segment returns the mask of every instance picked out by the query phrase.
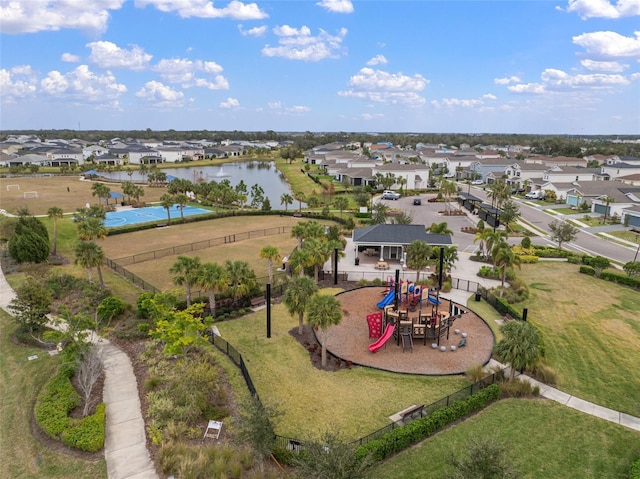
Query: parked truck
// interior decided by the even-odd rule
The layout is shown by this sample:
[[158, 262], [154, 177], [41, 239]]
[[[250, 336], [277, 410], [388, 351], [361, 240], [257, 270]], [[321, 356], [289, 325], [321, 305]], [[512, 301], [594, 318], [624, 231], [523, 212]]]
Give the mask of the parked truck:
[[532, 191], [526, 194], [525, 197], [527, 199], [537, 199], [541, 200], [545, 198], [546, 194], [544, 190], [535, 190], [537, 191]]

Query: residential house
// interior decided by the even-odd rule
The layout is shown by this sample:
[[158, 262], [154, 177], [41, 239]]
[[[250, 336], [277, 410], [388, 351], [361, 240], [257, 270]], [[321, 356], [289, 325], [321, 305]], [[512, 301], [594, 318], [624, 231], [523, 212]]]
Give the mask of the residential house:
[[559, 156], [557, 157], [539, 156], [534, 157], [528, 157], [524, 159], [525, 163], [541, 164], [548, 167], [557, 166], [578, 166], [587, 167], [588, 160], [584, 158]]
[[352, 234], [353, 242], [357, 251], [373, 250], [380, 260], [395, 260], [405, 264], [406, 262], [406, 247], [413, 241], [423, 241], [433, 246], [448, 246], [452, 245], [451, 235], [445, 234], [433, 234], [427, 233], [425, 225], [411, 224], [412, 225], [389, 224], [380, 224], [354, 230]]
[[73, 164], [80, 165], [84, 164], [84, 158], [82, 150], [78, 149], [62, 148], [59, 148], [48, 151], [47, 156], [50, 161], [50, 166], [59, 167], [64, 165], [69, 167]]
[[606, 164], [601, 166], [601, 174], [611, 179], [615, 179], [621, 176], [626, 176], [640, 173], [640, 159], [629, 157], [620, 158], [616, 157], [608, 159]]
[[514, 161], [511, 159], [497, 157], [497, 158], [476, 159], [463, 174], [466, 179], [481, 179], [486, 182], [489, 175], [494, 180], [502, 177], [509, 166], [513, 165]]
[[[519, 161], [511, 164], [505, 171], [508, 183], [533, 190], [540, 188], [543, 183], [543, 174], [547, 171], [548, 167], [542, 164], [538, 164], [523, 162]], [[489, 176], [491, 180], [491, 173]]]
[[[373, 174], [379, 173], [385, 176], [388, 174], [392, 174], [397, 178], [396, 182], [392, 187], [392, 189], [399, 189], [402, 185], [405, 189], [416, 190], [427, 189], [430, 171], [426, 165], [424, 165], [385, 163], [385, 164], [373, 167]], [[399, 184], [401, 183], [397, 180], [402, 177], [404, 185]]]

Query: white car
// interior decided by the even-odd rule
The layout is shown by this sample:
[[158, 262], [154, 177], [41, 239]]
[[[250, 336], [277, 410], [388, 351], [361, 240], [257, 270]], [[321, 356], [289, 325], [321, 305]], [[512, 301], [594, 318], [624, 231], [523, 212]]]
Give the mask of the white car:
[[471, 185], [480, 185], [484, 184], [484, 181], [481, 179], [476, 179], [478, 180], [473, 180], [471, 183]]
[[385, 190], [382, 195], [380, 199], [387, 200], [398, 200], [401, 196], [401, 195], [393, 191], [389, 190]]

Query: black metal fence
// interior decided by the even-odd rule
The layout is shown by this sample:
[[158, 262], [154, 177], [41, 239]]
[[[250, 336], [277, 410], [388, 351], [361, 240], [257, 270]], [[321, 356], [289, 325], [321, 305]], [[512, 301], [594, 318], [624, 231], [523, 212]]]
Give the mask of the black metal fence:
[[146, 252], [120, 258], [116, 260], [119, 265], [124, 266], [158, 259], [170, 256], [188, 253], [217, 246], [234, 243], [241, 241], [268, 236], [290, 233], [292, 226], [280, 226], [258, 230], [254, 230], [246, 232], [236, 233], [220, 237], [204, 240]]
[[[504, 374], [503, 371], [497, 371], [470, 385], [432, 403], [424, 406], [422, 416], [427, 416], [438, 410], [451, 404], [457, 401], [463, 400], [496, 382], [500, 376]], [[227, 341], [211, 332], [208, 333], [210, 342], [219, 350], [228, 356], [232, 361], [240, 370], [248, 389], [250, 393], [259, 399], [252, 379], [243, 359], [241, 354]], [[404, 425], [393, 422], [367, 435], [353, 441], [350, 443], [359, 446], [364, 445], [383, 436], [385, 434]], [[276, 447], [292, 450], [299, 451], [304, 447], [305, 441], [292, 437], [276, 435], [275, 440]]]

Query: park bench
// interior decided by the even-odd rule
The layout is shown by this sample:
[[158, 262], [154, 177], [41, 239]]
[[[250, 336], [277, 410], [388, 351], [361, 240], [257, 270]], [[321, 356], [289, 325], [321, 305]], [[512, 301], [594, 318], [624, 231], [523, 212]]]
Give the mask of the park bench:
[[266, 298], [263, 296], [259, 296], [261, 297], [255, 297], [250, 300], [251, 307], [255, 307], [260, 306], [264, 304], [266, 304]]
[[417, 406], [413, 406], [402, 411], [399, 414], [403, 422], [406, 422], [407, 418], [414, 419], [417, 414], [421, 417], [423, 416], [423, 412], [425, 405], [423, 405], [425, 404]]
[[166, 223], [157, 223], [156, 226], [158, 228], [166, 227], [169, 225]]

